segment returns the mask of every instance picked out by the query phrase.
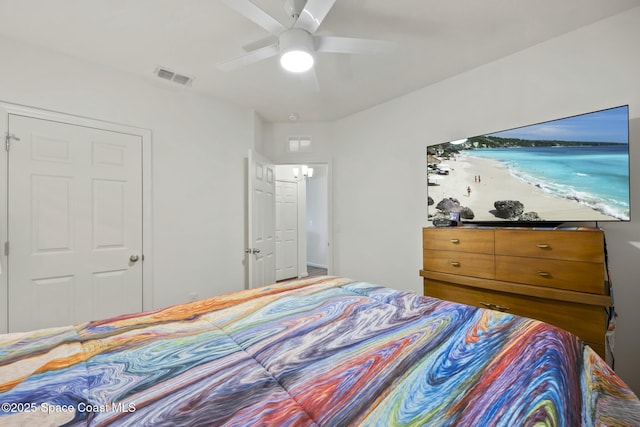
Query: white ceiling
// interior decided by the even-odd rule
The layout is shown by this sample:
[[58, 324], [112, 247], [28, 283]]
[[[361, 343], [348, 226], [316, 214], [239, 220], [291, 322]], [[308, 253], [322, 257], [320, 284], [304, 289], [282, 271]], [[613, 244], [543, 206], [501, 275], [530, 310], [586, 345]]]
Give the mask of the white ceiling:
[[[266, 31], [228, 8], [218, 0], [0, 0], [1, 35], [157, 80], [153, 72], [158, 65], [195, 77], [192, 87], [175, 89], [199, 92], [254, 109], [267, 121], [288, 121], [291, 113], [297, 113], [301, 121], [332, 120], [362, 110], [615, 14], [640, 5], [640, 0], [337, 0], [316, 34], [382, 39], [395, 42], [398, 48], [391, 54], [365, 55], [321, 54], [316, 61], [316, 72], [320, 91], [314, 91], [298, 77], [282, 70], [275, 57], [227, 74], [215, 68], [217, 63], [243, 53], [243, 47], [269, 36]], [[283, 0], [253, 0], [254, 3], [286, 25], [291, 24], [283, 10]]]

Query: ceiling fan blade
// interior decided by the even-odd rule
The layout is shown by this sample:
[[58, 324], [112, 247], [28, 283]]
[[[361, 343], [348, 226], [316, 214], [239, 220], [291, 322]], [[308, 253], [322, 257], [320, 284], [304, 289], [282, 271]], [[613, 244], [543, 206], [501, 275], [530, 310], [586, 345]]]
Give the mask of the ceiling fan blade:
[[323, 36], [321, 37], [315, 37], [316, 48], [317, 52], [358, 54], [363, 53], [367, 54], [388, 53], [392, 52], [396, 46], [393, 42], [378, 40], [345, 37]]
[[278, 42], [278, 38], [271, 35], [262, 39], [243, 45], [242, 48], [245, 52], [251, 52], [258, 49], [274, 44]]
[[277, 44], [273, 44], [253, 51], [241, 56], [225, 61], [218, 63], [217, 66], [221, 71], [231, 71], [277, 55], [279, 51]]
[[221, 0], [224, 4], [271, 33], [277, 35], [286, 30], [286, 27], [270, 15], [249, 0]]
[[316, 31], [324, 19], [335, 3], [336, 0], [308, 0], [299, 17], [293, 27], [303, 29], [312, 34]]

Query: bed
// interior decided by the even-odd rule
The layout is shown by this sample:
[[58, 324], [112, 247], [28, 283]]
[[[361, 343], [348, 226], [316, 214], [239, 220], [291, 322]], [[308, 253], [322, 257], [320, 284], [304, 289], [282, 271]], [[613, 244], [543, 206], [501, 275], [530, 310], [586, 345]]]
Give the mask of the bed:
[[327, 276], [287, 282], [152, 311], [75, 325], [0, 336], [0, 425], [45, 425], [300, 426], [395, 426], [467, 426], [599, 425], [640, 426], [640, 401], [599, 356], [570, 333], [538, 321], [346, 279]]

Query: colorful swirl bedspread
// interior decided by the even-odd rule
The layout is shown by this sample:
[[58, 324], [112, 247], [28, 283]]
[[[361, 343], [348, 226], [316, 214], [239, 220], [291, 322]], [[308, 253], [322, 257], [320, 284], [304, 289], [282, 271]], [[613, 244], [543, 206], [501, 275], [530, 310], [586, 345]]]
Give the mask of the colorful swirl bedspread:
[[537, 321], [340, 278], [321, 278], [288, 282], [153, 311], [65, 327], [0, 336], [0, 425], [38, 426], [55, 425], [282, 426], [439, 426], [543, 426], [640, 425], [640, 401], [593, 351], [570, 333]]

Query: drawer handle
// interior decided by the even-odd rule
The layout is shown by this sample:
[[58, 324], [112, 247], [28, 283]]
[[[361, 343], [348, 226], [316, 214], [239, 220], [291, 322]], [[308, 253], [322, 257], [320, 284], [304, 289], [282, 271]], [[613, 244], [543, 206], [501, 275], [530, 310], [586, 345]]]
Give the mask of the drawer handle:
[[543, 271], [538, 271], [538, 275], [542, 277], [551, 277], [551, 273]]
[[541, 249], [546, 249], [550, 248], [550, 245], [542, 243], [538, 243], [536, 246]]
[[460, 267], [461, 264], [459, 263], [461, 262], [453, 261], [449, 263], [452, 265], [450, 266], [456, 267]]
[[458, 239], [453, 238], [455, 239], [450, 239], [450, 242], [454, 244], [456, 244], [460, 243], [460, 240]]
[[482, 302], [480, 302], [480, 304], [490, 309], [495, 310], [502, 312], [505, 312], [510, 310], [510, 308], [508, 307], [501, 306], [497, 304]]

